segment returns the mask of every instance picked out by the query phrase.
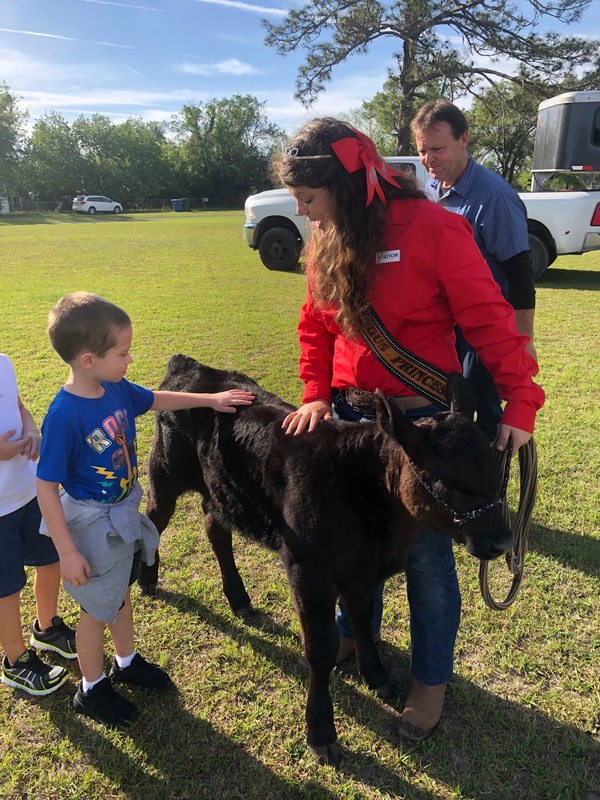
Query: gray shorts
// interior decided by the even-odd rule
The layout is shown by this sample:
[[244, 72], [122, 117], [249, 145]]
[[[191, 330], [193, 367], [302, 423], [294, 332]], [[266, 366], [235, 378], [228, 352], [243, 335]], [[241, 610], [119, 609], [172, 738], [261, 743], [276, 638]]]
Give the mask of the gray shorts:
[[138, 483], [127, 498], [115, 504], [105, 504], [90, 500], [76, 500], [65, 494], [61, 498], [66, 520], [74, 544], [90, 565], [90, 579], [82, 586], [76, 587], [64, 581], [65, 591], [91, 616], [100, 621], [112, 623], [121, 607], [131, 581], [135, 553], [140, 550], [140, 555], [149, 565], [153, 564], [159, 540], [158, 530], [147, 517], [139, 512], [139, 506], [142, 496], [141, 488]]

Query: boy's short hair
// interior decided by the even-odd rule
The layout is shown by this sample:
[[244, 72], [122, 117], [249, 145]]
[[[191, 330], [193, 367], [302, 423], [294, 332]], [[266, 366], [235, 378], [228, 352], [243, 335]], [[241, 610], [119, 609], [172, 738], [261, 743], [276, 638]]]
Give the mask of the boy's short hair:
[[116, 333], [131, 324], [130, 317], [123, 309], [97, 295], [85, 292], [75, 292], [62, 297], [51, 310], [49, 316], [48, 332], [52, 345], [61, 358], [70, 365], [81, 352], [89, 352], [100, 357], [116, 344]]

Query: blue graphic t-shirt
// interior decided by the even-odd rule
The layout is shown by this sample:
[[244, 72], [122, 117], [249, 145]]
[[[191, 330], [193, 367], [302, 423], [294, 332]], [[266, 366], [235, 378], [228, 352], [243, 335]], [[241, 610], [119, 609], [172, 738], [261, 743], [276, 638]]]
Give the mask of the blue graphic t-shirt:
[[75, 499], [91, 499], [105, 503], [115, 503], [125, 499], [136, 483], [138, 478], [135, 417], [147, 412], [153, 404], [154, 396], [152, 391], [122, 379], [117, 383], [102, 383], [105, 395], [96, 399], [79, 397], [61, 389], [52, 402], [42, 425], [42, 441], [37, 476], [45, 481], [60, 483], [68, 494]]

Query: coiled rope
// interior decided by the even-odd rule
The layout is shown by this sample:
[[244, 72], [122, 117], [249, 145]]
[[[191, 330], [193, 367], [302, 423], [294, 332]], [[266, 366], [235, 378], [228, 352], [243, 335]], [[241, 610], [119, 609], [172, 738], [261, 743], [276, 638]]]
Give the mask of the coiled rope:
[[[479, 565], [479, 583], [482, 596], [486, 604], [493, 610], [505, 610], [513, 603], [520, 589], [523, 580], [525, 556], [527, 550], [528, 536], [532, 514], [537, 494], [537, 478], [538, 470], [536, 446], [533, 437], [518, 450], [520, 483], [519, 501], [513, 533], [515, 543], [512, 549], [505, 556], [508, 569], [513, 576], [512, 585], [503, 601], [496, 600], [492, 595], [489, 585], [488, 573], [489, 561], [481, 561]], [[503, 475], [508, 468], [512, 450], [508, 448], [500, 456], [502, 460], [501, 469]], [[508, 504], [505, 496], [502, 509], [506, 524], [510, 529], [510, 516]]]

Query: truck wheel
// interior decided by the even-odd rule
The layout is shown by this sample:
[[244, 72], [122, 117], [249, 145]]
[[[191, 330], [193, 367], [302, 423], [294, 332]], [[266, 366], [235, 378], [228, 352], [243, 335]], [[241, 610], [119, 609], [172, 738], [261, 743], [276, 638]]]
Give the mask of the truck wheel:
[[544, 241], [537, 234], [529, 233], [529, 244], [531, 253], [532, 261], [533, 281], [538, 280], [550, 264], [550, 258], [548, 248]]
[[297, 265], [299, 257], [300, 250], [297, 236], [291, 231], [285, 228], [280, 227], [267, 230], [262, 236], [259, 243], [259, 255], [264, 265], [271, 270], [290, 271]]

